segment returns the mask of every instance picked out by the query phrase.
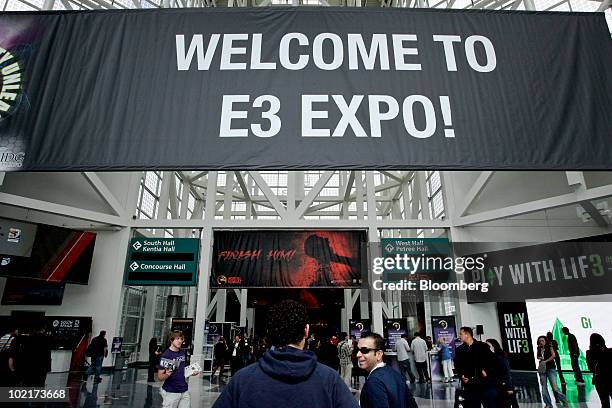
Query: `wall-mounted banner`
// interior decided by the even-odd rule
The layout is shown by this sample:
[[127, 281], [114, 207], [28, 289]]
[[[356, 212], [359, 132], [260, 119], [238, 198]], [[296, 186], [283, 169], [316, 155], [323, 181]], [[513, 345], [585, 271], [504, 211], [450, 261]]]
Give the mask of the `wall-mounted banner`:
[[355, 336], [358, 341], [362, 334], [366, 333], [371, 331], [371, 319], [349, 319], [349, 333], [351, 336]]
[[314, 8], [267, 8], [263, 9], [136, 10], [79, 12], [5, 13], [0, 17], [0, 83], [0, 170], [61, 170], [330, 168], [585, 169], [612, 169], [612, 128], [608, 107], [612, 105], [612, 43], [603, 13], [567, 13], [510, 11]]
[[407, 321], [404, 317], [403, 319], [384, 319], [384, 336], [386, 340], [387, 348], [388, 351], [395, 351], [395, 346], [397, 341], [401, 336], [403, 334], [407, 334]]
[[[526, 303], [524, 302], [513, 302], [501, 303], [497, 303], [497, 311], [501, 334], [501, 345], [508, 357], [511, 368], [517, 370], [531, 370], [535, 369], [533, 347], [531, 341], [531, 335]], [[545, 333], [538, 333], [538, 335], [545, 334]]]
[[113, 354], [120, 354], [122, 351], [122, 347], [124, 339], [123, 337], [113, 337], [112, 341], [111, 352]]
[[309, 231], [218, 231], [214, 232], [213, 261], [211, 286], [216, 288], [291, 287], [297, 288], [314, 287], [328, 288], [341, 287], [361, 287], [362, 271], [368, 270], [364, 266], [366, 247], [366, 236], [364, 231], [337, 231], [311, 230]]
[[434, 345], [438, 344], [439, 339], [442, 337], [449, 348], [452, 357], [454, 358], [457, 344], [457, 330], [454, 316], [432, 316], [431, 319]]
[[[528, 299], [536, 299], [605, 294], [612, 293], [612, 242], [556, 242], [482, 253], [478, 256], [484, 256], [484, 268], [465, 271], [466, 282], [488, 283], [488, 291], [466, 291], [468, 302], [519, 302]], [[455, 243], [454, 248], [469, 247], [469, 243]]]

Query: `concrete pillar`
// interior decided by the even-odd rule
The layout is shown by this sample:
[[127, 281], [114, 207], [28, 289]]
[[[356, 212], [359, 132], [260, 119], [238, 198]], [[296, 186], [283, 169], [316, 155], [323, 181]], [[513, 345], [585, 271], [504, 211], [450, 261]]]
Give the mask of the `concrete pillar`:
[[142, 330], [142, 334], [140, 348], [138, 357], [138, 361], [148, 361], [148, 351], [146, 348], [149, 341], [153, 335], [155, 320], [156, 298], [157, 290], [157, 286], [151, 286], [146, 288], [146, 297]]
[[247, 305], [248, 307], [247, 301], [248, 289], [243, 289], [239, 291], [240, 293], [239, 302], [240, 300], [240, 320], [239, 324], [242, 328], [247, 326]]
[[207, 309], [210, 295], [209, 290], [210, 273], [212, 264], [212, 255], [213, 250], [212, 246], [213, 238], [212, 221], [214, 221], [217, 174], [216, 170], [208, 173], [207, 190], [208, 191], [205, 210], [205, 220], [207, 225], [203, 229], [201, 239], [201, 249], [199, 263], [199, 274], [197, 295], [198, 295], [195, 317], [194, 338], [194, 354], [201, 354], [203, 349], [204, 341], [204, 326], [207, 315]]

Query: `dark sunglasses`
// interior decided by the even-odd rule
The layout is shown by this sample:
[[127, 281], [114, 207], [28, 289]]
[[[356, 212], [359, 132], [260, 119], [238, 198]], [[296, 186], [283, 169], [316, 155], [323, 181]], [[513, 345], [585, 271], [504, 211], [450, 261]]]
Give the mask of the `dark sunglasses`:
[[362, 355], [365, 355], [372, 351], [378, 351], [381, 349], [377, 349], [365, 347], [361, 347], [357, 349]]

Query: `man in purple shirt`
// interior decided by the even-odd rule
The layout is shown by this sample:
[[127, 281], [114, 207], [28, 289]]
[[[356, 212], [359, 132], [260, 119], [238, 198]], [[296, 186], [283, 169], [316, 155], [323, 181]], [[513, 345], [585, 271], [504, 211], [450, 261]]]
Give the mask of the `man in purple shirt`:
[[[170, 347], [163, 352], [160, 357], [160, 363], [158, 367], [158, 378], [162, 381], [164, 381], [160, 391], [163, 400], [162, 405], [163, 408], [190, 408], [190, 395], [188, 389], [188, 385], [185, 378], [185, 352], [181, 347], [184, 341], [184, 337], [181, 331], [172, 331], [169, 337], [170, 343]], [[197, 375], [197, 372], [191, 375]]]

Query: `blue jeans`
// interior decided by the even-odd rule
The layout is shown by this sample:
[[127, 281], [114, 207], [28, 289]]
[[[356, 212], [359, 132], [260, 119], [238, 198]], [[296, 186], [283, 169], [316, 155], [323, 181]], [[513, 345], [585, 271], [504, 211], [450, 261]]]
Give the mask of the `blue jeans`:
[[539, 373], [540, 382], [542, 389], [542, 393], [543, 401], [546, 406], [552, 406], [551, 398], [548, 390], [548, 386], [547, 382], [551, 382], [550, 383], [554, 393], [559, 400], [563, 403], [567, 402], [565, 395], [561, 392], [559, 390], [557, 383], [557, 374], [556, 369], [547, 369], [545, 373]]
[[91, 364], [88, 369], [86, 373], [87, 376], [91, 375], [94, 371], [95, 369], [95, 373], [94, 378], [96, 379], [100, 378], [101, 370], [102, 368], [103, 356], [97, 356], [91, 358]]

